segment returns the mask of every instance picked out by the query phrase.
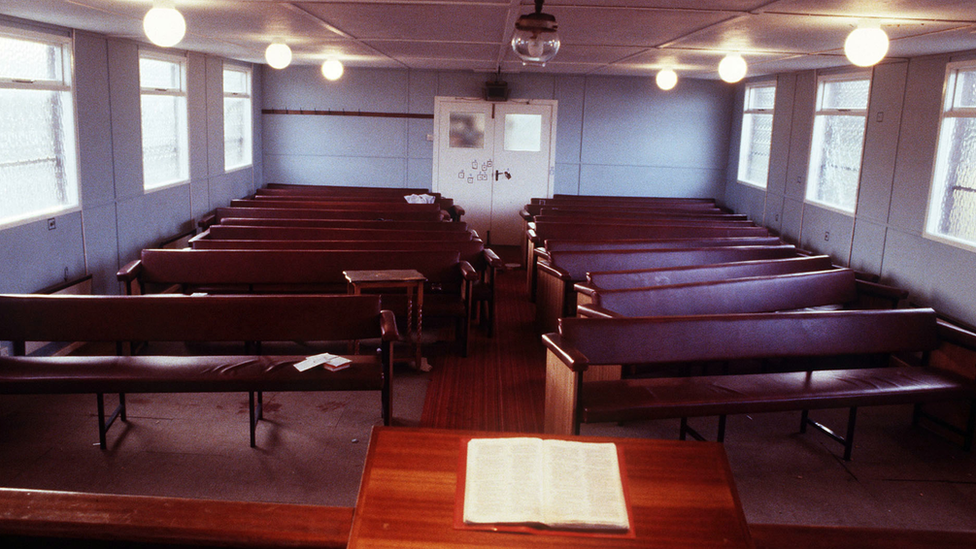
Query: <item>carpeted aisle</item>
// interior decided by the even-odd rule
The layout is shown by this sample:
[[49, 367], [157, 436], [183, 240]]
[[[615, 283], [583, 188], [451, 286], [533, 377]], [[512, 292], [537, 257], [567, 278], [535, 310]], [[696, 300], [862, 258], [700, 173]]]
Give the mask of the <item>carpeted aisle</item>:
[[[534, 324], [534, 306], [528, 299], [525, 287], [525, 269], [514, 269], [500, 274], [496, 281], [496, 306], [497, 322], [494, 337], [488, 338], [484, 329], [478, 326], [472, 333], [471, 348], [466, 359], [450, 352], [431, 357], [432, 369], [420, 425], [433, 428], [466, 429], [528, 433], [542, 432], [545, 376], [545, 350]], [[504, 257], [518, 250], [500, 250]]]

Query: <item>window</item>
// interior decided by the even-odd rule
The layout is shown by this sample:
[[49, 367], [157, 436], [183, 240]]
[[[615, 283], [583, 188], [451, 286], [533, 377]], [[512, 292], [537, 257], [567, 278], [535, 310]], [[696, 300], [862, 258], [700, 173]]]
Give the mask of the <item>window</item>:
[[187, 118], [186, 78], [186, 57], [171, 56], [154, 53], [140, 52], [140, 66], [142, 140], [144, 189], [149, 190], [184, 182], [189, 179], [189, 156]]
[[776, 89], [775, 83], [759, 83], [746, 86], [744, 100], [738, 172], [738, 180], [765, 188], [767, 183], [770, 155], [774, 105]]
[[0, 127], [4, 128], [0, 134], [0, 225], [10, 225], [76, 208], [79, 203], [75, 118], [71, 77], [71, 43], [70, 38], [9, 29], [0, 27]]
[[819, 79], [806, 197], [808, 201], [850, 213], [855, 212], [866, 123], [868, 102], [871, 82], [869, 74], [859, 73], [852, 75], [823, 77]]
[[225, 65], [223, 71], [224, 117], [224, 165], [225, 171], [252, 165], [252, 123], [251, 100], [251, 71], [247, 68]]
[[947, 73], [936, 158], [928, 204], [925, 233], [965, 247], [976, 248], [976, 146], [976, 62], [950, 64], [947, 68]]

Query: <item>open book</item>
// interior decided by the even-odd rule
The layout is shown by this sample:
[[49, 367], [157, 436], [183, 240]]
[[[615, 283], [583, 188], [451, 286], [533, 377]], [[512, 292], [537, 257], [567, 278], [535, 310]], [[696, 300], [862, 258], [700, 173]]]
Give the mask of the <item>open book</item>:
[[463, 511], [464, 524], [541, 524], [553, 528], [629, 530], [629, 520], [616, 446], [611, 443], [593, 443], [524, 437], [470, 439], [467, 448]]
[[293, 365], [300, 371], [304, 371], [315, 367], [321, 364], [325, 370], [336, 371], [344, 369], [350, 366], [351, 360], [342, 356], [329, 353], [323, 353], [310, 356], [304, 360]]

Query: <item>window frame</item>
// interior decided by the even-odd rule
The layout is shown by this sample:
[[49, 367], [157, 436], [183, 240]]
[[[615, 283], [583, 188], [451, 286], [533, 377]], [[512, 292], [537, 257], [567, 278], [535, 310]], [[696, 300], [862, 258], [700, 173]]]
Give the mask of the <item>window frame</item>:
[[222, 88], [226, 71], [241, 72], [246, 74], [247, 91], [243, 93], [237, 92], [228, 92], [226, 89], [222, 89], [222, 105], [224, 118], [222, 132], [224, 148], [223, 168], [225, 173], [252, 168], [254, 163], [253, 155], [254, 125], [252, 119], [248, 127], [249, 136], [245, 136], [249, 143], [248, 149], [250, 153], [247, 163], [231, 166], [227, 166], [227, 120], [226, 116], [227, 110], [227, 98], [246, 98], [250, 107], [249, 111], [251, 115], [249, 119], [253, 118], [253, 68], [224, 61], [221, 73]]
[[[739, 149], [739, 157], [736, 176], [738, 183], [765, 190], [768, 188], [769, 165], [767, 165], [766, 180], [762, 182], [751, 181], [743, 178], [745, 164], [744, 159], [752, 153], [753, 140], [746, 140], [746, 119], [748, 115], [767, 114], [773, 117], [773, 123], [775, 123], [775, 96], [778, 89], [778, 84], [776, 80], [763, 80], [747, 83], [744, 88], [742, 117], [741, 122]], [[760, 88], [770, 88], [774, 90], [773, 108], [750, 108], [750, 91]], [[770, 139], [770, 145], [768, 153], [770, 164], [772, 159], [771, 154], [772, 139]]]
[[[925, 218], [922, 229], [922, 237], [976, 253], [976, 242], [933, 231], [932, 225], [938, 223], [932, 218], [940, 218], [945, 214], [941, 206], [941, 198], [947, 191], [946, 186], [947, 166], [940, 161], [951, 149], [952, 142], [947, 143], [947, 149], [943, 151], [943, 138], [947, 130], [944, 125], [945, 119], [957, 119], [968, 118], [976, 121], [976, 107], [955, 107], [956, 93], [956, 79], [960, 72], [976, 71], [976, 59], [949, 62], [946, 66], [939, 122], [937, 127], [936, 142], [926, 204]], [[940, 195], [938, 202], [933, 202], [938, 191]]]
[[70, 103], [69, 111], [71, 119], [69, 123], [64, 125], [63, 151], [71, 151], [71, 157], [66, 156], [59, 161], [69, 166], [66, 172], [67, 193], [71, 196], [68, 204], [24, 212], [12, 217], [0, 218], [0, 230], [28, 224], [44, 219], [79, 211], [82, 209], [82, 202], [77, 98], [74, 83], [74, 39], [72, 33], [47, 32], [8, 24], [0, 20], [0, 35], [12, 39], [43, 43], [60, 49], [60, 78], [37, 80], [13, 77], [0, 76], [0, 89], [31, 90], [50, 92], [66, 93]]
[[[867, 125], [873, 81], [872, 70], [862, 70], [853, 72], [818, 74], [817, 81], [817, 90], [811, 127], [811, 137], [804, 195], [804, 203], [809, 204], [850, 216], [856, 215], [863, 165], [864, 150], [867, 137]], [[820, 150], [816, 150], [817, 143], [823, 141], [817, 137], [817, 119], [826, 116], [859, 116], [863, 121], [860, 158], [857, 171], [857, 183], [854, 190], [854, 203], [850, 209], [840, 205], [824, 202], [815, 198], [816, 193], [812, 192], [814, 168], [820, 162], [814, 162], [814, 158], [819, 158], [822, 154], [822, 145]], [[840, 108], [824, 108], [824, 90], [827, 84], [831, 83], [866, 80], [868, 84], [867, 100], [864, 109]]]
[[[179, 144], [185, 144], [185, 160], [180, 166], [181, 172], [185, 174], [185, 178], [174, 180], [168, 180], [151, 186], [147, 186], [145, 175], [145, 143], [143, 138], [141, 149], [141, 160], [143, 164], [143, 192], [148, 193], [191, 183], [191, 170], [189, 136], [188, 66], [188, 57], [184, 54], [163, 53], [149, 48], [140, 47], [138, 54], [139, 69], [138, 74], [138, 81], [140, 93], [140, 135], [142, 135], [142, 126], [143, 110], [142, 99], [146, 96], [160, 96], [179, 97], [183, 99], [183, 130], [178, 137]], [[174, 63], [178, 63], [180, 67], [180, 81], [178, 87], [170, 88], [163, 88], [143, 86], [141, 66], [142, 59], [149, 59]]]

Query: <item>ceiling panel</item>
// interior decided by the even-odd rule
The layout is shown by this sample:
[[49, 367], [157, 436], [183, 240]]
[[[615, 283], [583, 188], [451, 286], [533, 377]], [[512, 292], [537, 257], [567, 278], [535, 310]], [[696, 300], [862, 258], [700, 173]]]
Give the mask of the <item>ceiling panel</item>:
[[[670, 65], [692, 77], [715, 78], [718, 59], [728, 51], [741, 51], [750, 64], [750, 75], [841, 66], [848, 64], [841, 52], [844, 40], [860, 18], [878, 18], [891, 38], [890, 58], [976, 50], [976, 0], [547, 0], [543, 10], [556, 16], [563, 44], [559, 55], [545, 67], [523, 67], [507, 46], [516, 16], [534, 11], [533, 0], [174, 0], [188, 22], [187, 36], [176, 48], [258, 63], [262, 62], [264, 49], [272, 40], [284, 40], [293, 48], [295, 65], [313, 65], [333, 55], [349, 66], [458, 70], [590, 74], [648, 74]], [[1, 0], [0, 14], [145, 42], [141, 21], [152, 0]]]

